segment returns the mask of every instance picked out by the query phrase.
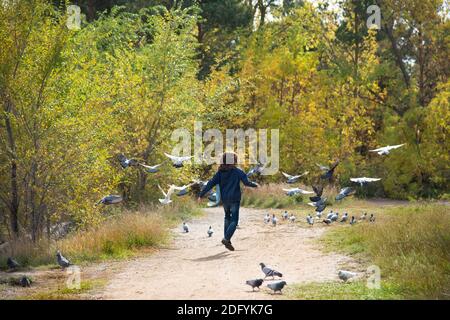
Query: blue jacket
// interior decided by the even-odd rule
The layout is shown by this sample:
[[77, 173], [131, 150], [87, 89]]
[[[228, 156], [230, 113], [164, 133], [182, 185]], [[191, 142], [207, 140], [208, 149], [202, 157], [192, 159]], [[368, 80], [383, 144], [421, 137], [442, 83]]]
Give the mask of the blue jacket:
[[200, 193], [199, 197], [202, 197], [213, 188], [217, 183], [220, 187], [220, 192], [222, 202], [239, 202], [241, 198], [240, 182], [242, 181], [244, 185], [251, 187], [257, 187], [256, 184], [248, 180], [247, 175], [240, 169], [236, 168], [232, 168], [227, 170], [219, 170], [214, 176], [207, 184]]

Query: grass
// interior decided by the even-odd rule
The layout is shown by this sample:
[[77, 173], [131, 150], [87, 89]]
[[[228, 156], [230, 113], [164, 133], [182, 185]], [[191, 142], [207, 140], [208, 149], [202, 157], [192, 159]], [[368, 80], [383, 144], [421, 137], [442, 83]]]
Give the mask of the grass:
[[[381, 214], [377, 214], [377, 223], [360, 223], [352, 227], [348, 226], [331, 229], [324, 237], [327, 250], [339, 251], [366, 260], [368, 265], [373, 263], [381, 268], [381, 275], [387, 291], [387, 297], [390, 297], [391, 288], [395, 288], [392, 298], [400, 291], [402, 297], [414, 299], [449, 299], [450, 295], [450, 214], [448, 205], [418, 205], [383, 209]], [[361, 294], [362, 299], [366, 296], [365, 292], [358, 289], [360, 285], [354, 284], [356, 295]], [[334, 285], [325, 285], [324, 291], [334, 292]], [[297, 291], [315, 289], [301, 287]], [[386, 294], [382, 288], [380, 295]]]

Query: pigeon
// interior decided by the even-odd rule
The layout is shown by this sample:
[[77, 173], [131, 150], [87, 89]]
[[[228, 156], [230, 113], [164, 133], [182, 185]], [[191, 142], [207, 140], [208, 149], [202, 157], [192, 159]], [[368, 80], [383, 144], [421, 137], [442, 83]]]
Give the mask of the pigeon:
[[275, 215], [276, 214], [273, 214], [272, 219], [272, 225], [275, 226], [277, 225], [278, 220]]
[[[322, 206], [326, 203], [327, 199], [328, 198], [323, 198], [323, 199], [321, 198], [320, 200], [316, 202], [311, 202], [307, 204], [309, 205], [317, 208]], [[322, 211], [324, 210], [319, 210]]]
[[207, 205], [209, 207], [214, 207], [218, 206], [221, 202], [221, 198], [220, 187], [219, 185], [216, 185], [215, 188], [216, 191], [212, 193], [208, 196], [209, 201]]
[[334, 171], [338, 165], [339, 163], [339, 161], [337, 161], [321, 176], [322, 179], [327, 180], [331, 180], [331, 179], [333, 175]]
[[316, 186], [312, 186], [313, 190], [316, 195], [312, 197], [308, 198], [313, 202], [317, 202], [321, 200], [321, 197], [323, 193], [323, 188], [322, 186], [318, 187]]
[[314, 218], [310, 215], [309, 214], [306, 218], [307, 223], [312, 226], [313, 224], [314, 226]]
[[155, 173], [159, 171], [159, 167], [163, 164], [159, 164], [157, 165], [151, 166], [144, 164], [140, 163], [139, 165], [143, 167], [144, 168], [146, 172], [151, 173]]
[[190, 183], [192, 184], [185, 185], [181, 187], [176, 187], [175, 185], [175, 190], [179, 191], [175, 194], [178, 196], [183, 196], [189, 193], [189, 188], [191, 188], [194, 184], [195, 183]]
[[264, 279], [269, 276], [270, 277], [274, 278], [275, 276], [280, 277], [284, 276], [279, 272], [267, 266], [263, 263], [260, 263], [261, 269], [264, 274], [265, 274], [265, 278]]
[[104, 205], [108, 205], [117, 204], [123, 201], [123, 198], [119, 195], [110, 195], [103, 197], [96, 205], [102, 204]]
[[183, 167], [183, 163], [190, 160], [194, 156], [187, 156], [181, 157], [175, 156], [165, 153], [164, 154], [171, 160], [172, 160], [173, 165], [175, 168], [179, 168]]
[[321, 219], [323, 212], [316, 212], [316, 217], [319, 219]]
[[281, 190], [285, 191], [288, 196], [293, 196], [299, 194], [314, 194], [314, 192], [308, 191], [298, 188], [294, 188], [286, 189], [284, 188]]
[[187, 223], [185, 222], [183, 222], [183, 232], [188, 233], [189, 233], [189, 227]]
[[344, 280], [342, 281], [346, 282], [350, 279], [356, 276], [356, 273], [355, 273], [348, 271], [343, 270], [339, 270], [338, 275], [339, 279]]
[[262, 173], [265, 169], [267, 165], [268, 164], [262, 164], [258, 163], [255, 167], [252, 168], [246, 173], [247, 177], [252, 177], [250, 176], [256, 175], [258, 176], [262, 174]]
[[289, 217], [289, 215], [287, 211], [284, 211], [284, 213], [282, 215], [283, 220], [287, 220]]
[[365, 184], [372, 182], [380, 181], [382, 179], [380, 178], [372, 178], [363, 177], [359, 178], [350, 178], [351, 181], [357, 183], [359, 183], [362, 187]]
[[57, 260], [58, 265], [59, 265], [64, 269], [72, 265], [70, 261], [62, 255], [60, 251], [58, 250], [56, 254]]
[[330, 219], [332, 222], [336, 222], [337, 221], [339, 217], [339, 213], [335, 213]]
[[354, 216], [352, 216], [350, 223], [350, 225], [352, 225], [356, 223], [357, 222]]
[[405, 145], [406, 144], [399, 144], [401, 145], [397, 145], [382, 147], [377, 149], [371, 150], [368, 151], [371, 152], [375, 152], [379, 155], [387, 155], [391, 152], [390, 151], [401, 147]]
[[367, 214], [367, 212], [363, 213], [359, 220], [366, 220]]
[[289, 220], [292, 222], [290, 223], [294, 223], [296, 221], [296, 217], [292, 214], [291, 215], [289, 218]]
[[346, 188], [342, 188], [339, 193], [335, 198], [336, 201], [339, 201], [350, 195], [354, 194], [355, 190], [349, 187], [344, 187]]
[[20, 280], [20, 285], [23, 287], [31, 287], [31, 283], [32, 283], [31, 279], [26, 276], [23, 276]]
[[[170, 203], [173, 201], [170, 199], [172, 195], [177, 189], [177, 187], [173, 185], [170, 185], [168, 190], [167, 193], [158, 185], [158, 187], [161, 191], [163, 194], [165, 198], [163, 199], [159, 199], [160, 203], [165, 205]], [[179, 188], [178, 189], [179, 191]]]
[[280, 172], [284, 175], [283, 176], [287, 178], [287, 183], [290, 184], [296, 183], [301, 177], [306, 175], [310, 172], [307, 171], [303, 173], [304, 174], [294, 176], [292, 175], [286, 174], [288, 173]]
[[262, 279], [256, 279], [254, 280], [250, 280], [246, 281], [246, 284], [252, 287], [252, 291], [254, 291], [255, 288], [258, 288], [259, 291], [261, 285], [262, 285], [264, 280]]
[[345, 223], [348, 219], [348, 213], [344, 213], [344, 214], [341, 220], [340, 221], [341, 223]]
[[207, 232], [208, 236], [211, 237], [212, 237], [214, 230], [213, 232], [212, 226], [209, 226], [209, 228]]
[[369, 219], [370, 222], [375, 222], [375, 218], [374, 214], [371, 214], [370, 218]]
[[331, 220], [327, 218], [328, 219], [324, 219], [322, 222], [328, 225], [329, 225], [333, 222]]
[[123, 154], [119, 154], [117, 157], [118, 160], [123, 169], [125, 169], [129, 167], [138, 165], [138, 164], [137, 160], [133, 159], [129, 159]]
[[280, 281], [278, 282], [270, 283], [266, 286], [268, 287], [276, 293], [278, 290], [282, 295], [282, 290], [287, 283], [284, 281]]
[[316, 163], [316, 165], [321, 169], [319, 170], [326, 171], [330, 170], [331, 169], [327, 166], [321, 165], [323, 164]]
[[267, 213], [264, 218], [264, 222], [267, 223], [271, 222], [270, 221], [270, 215], [271, 214]]
[[20, 264], [15, 260], [11, 257], [8, 257], [7, 261], [7, 265], [9, 269], [14, 270], [19, 268], [20, 266]]
[[332, 209], [328, 215], [327, 214], [327, 219], [331, 219], [331, 218], [334, 214], [333, 210]]
[[322, 204], [318, 206], [317, 206], [315, 211], [318, 212], [323, 212], [325, 209], [327, 205], [325, 204], [327, 203], [324, 203]]

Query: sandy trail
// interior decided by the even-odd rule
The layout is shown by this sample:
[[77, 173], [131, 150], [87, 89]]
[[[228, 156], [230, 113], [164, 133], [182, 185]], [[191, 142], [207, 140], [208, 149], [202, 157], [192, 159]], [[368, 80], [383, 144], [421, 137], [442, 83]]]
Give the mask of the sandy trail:
[[[263, 262], [282, 272], [288, 284], [337, 280], [337, 270], [340, 264], [351, 262], [350, 258], [336, 254], [326, 254], [320, 251], [316, 243], [327, 227], [316, 226], [309, 228], [302, 227], [303, 223], [280, 222], [278, 226], [265, 225], [263, 221], [264, 211], [241, 208], [240, 228], [236, 231], [233, 241], [236, 251], [230, 252], [220, 243], [223, 233], [223, 208], [207, 209], [204, 217], [189, 222], [191, 232], [187, 234], [181, 233], [181, 227], [174, 230], [175, 235], [174, 240], [168, 248], [161, 249], [152, 255], [127, 262], [121, 271], [115, 274], [103, 291], [98, 294], [97, 298], [104, 299], [173, 299], [177, 300], [188, 299], [284, 299], [285, 295], [271, 295], [265, 283], [260, 292], [252, 292], [250, 287], [245, 285], [245, 281], [249, 279], [264, 278], [258, 263]], [[212, 238], [208, 238], [206, 232], [210, 224], [215, 232]]]

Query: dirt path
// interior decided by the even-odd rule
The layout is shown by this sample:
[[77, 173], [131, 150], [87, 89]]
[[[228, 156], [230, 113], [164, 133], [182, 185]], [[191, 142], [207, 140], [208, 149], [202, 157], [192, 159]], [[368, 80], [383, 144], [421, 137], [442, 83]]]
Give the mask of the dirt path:
[[[223, 222], [223, 208], [206, 209], [206, 215], [189, 223], [191, 232], [187, 234], [181, 233], [181, 227], [173, 231], [176, 236], [171, 246], [147, 257], [127, 262], [121, 271], [115, 274], [105, 288], [96, 298], [103, 299], [248, 299], [263, 299], [286, 298], [286, 295], [271, 295], [265, 285], [260, 292], [251, 293], [251, 288], [245, 285], [245, 281], [249, 279], [262, 278], [263, 274], [258, 263], [263, 262], [282, 272], [288, 284], [337, 280], [337, 270], [340, 264], [351, 262], [350, 258], [335, 254], [325, 254], [318, 249], [318, 239], [327, 228], [319, 226], [311, 228], [303, 227], [303, 223], [280, 222], [278, 226], [265, 225], [263, 221], [264, 211], [242, 208], [240, 226], [232, 240], [237, 250], [231, 253], [221, 245]], [[215, 232], [212, 238], [208, 238], [206, 232], [210, 224]]]

